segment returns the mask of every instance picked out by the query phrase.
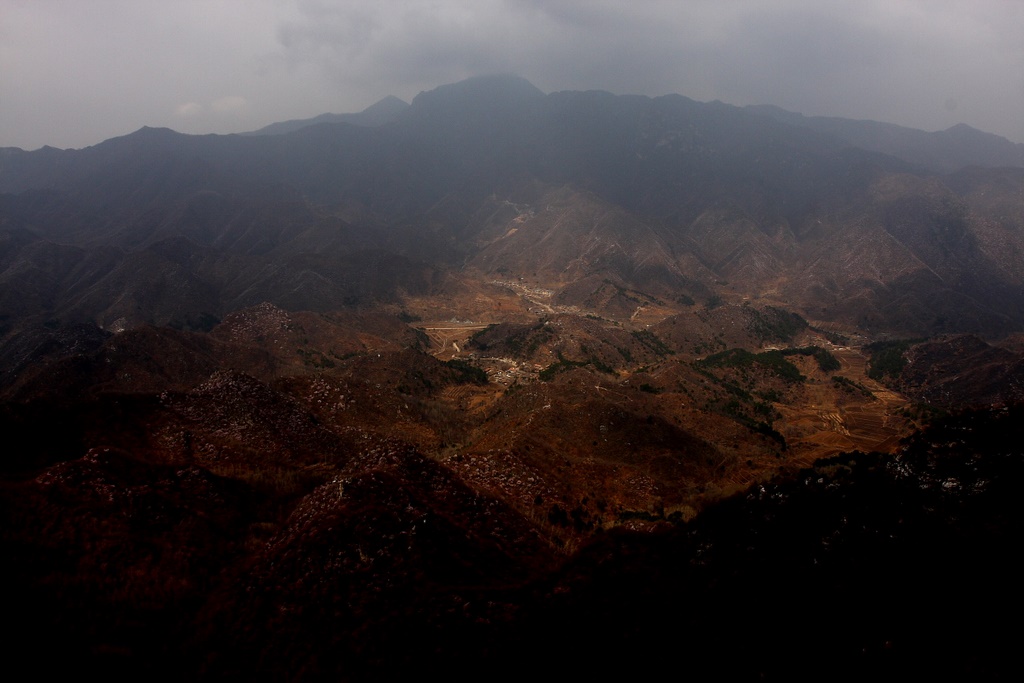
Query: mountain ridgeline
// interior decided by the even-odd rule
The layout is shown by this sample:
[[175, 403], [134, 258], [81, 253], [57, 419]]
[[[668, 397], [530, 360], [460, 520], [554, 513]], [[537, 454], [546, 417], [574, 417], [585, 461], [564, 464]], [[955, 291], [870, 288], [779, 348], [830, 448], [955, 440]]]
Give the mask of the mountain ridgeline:
[[[608, 278], [659, 297], [683, 290], [691, 297], [759, 300], [784, 304], [807, 317], [877, 332], [917, 335], [945, 332], [1006, 333], [1024, 326], [1024, 213], [1020, 199], [1024, 167], [978, 167], [979, 154], [966, 154], [958, 129], [929, 139], [940, 164], [925, 164], [920, 150], [921, 131], [884, 127], [886, 136], [906, 143], [865, 142], [868, 124], [785, 116], [774, 110], [699, 103], [677, 95], [653, 98], [593, 92], [543, 93], [519, 77], [484, 77], [423, 92], [407, 107], [392, 98], [349, 120], [321, 117], [239, 136], [190, 136], [149, 128], [81, 150], [1, 150], [0, 211], [3, 245], [0, 276], [19, 301], [3, 302], [8, 317], [38, 312], [45, 319], [168, 323], [173, 316], [221, 315], [261, 301], [313, 310], [396, 300], [402, 291], [421, 291], [468, 264], [484, 273], [524, 276], [556, 291], [587, 277]], [[996, 138], [987, 142], [1003, 151], [984, 158], [1019, 162], [1019, 147]], [[525, 265], [524, 246], [544, 244], [544, 260]]]
[[536, 676], [547, 669], [598, 674], [677, 671], [700, 680], [1006, 679], [1018, 666], [1013, 621], [1022, 609], [1019, 496], [1024, 395], [1024, 166], [1020, 145], [962, 127], [932, 134], [879, 123], [805, 117], [773, 108], [586, 92], [542, 92], [521, 78], [496, 75], [443, 86], [405, 103], [391, 97], [362, 112], [283, 122], [248, 134], [191, 136], [152, 127], [78, 151], [0, 149], [0, 426], [9, 441], [0, 460], [0, 535], [10, 652], [52, 678], [95, 674], [103, 680], [368, 681], [437, 673], [447, 680]]

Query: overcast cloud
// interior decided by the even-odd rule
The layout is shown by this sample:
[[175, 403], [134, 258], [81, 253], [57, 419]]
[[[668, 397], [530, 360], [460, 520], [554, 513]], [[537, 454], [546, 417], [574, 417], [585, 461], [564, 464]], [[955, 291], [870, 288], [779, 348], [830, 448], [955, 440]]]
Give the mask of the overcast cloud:
[[854, 2], [814, 0], [692, 0], [683, 2], [600, 0], [346, 0], [0, 0], [0, 147], [83, 147], [148, 126], [166, 126], [188, 134], [250, 131], [276, 121], [360, 110], [390, 93], [409, 101], [419, 92], [474, 75], [511, 72], [524, 76], [544, 91], [594, 89], [649, 95], [679, 93], [701, 101], [717, 99], [737, 105], [769, 103], [806, 114], [878, 119], [934, 131], [962, 122], [1024, 143], [1024, 3], [1013, 0], [861, 0]]

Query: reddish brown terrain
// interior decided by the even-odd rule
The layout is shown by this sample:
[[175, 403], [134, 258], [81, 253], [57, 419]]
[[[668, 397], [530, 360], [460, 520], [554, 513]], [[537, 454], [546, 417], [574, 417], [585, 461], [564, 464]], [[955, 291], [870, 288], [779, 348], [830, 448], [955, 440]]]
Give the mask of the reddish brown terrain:
[[[401, 320], [384, 314], [291, 312], [266, 304], [232, 314], [206, 334], [145, 327], [93, 341], [86, 351], [41, 363], [12, 387], [2, 420], [16, 447], [5, 462], [5, 546], [14, 553], [9, 580], [26, 587], [11, 603], [25, 627], [15, 642], [28, 653], [57, 641], [88, 669], [117, 677], [260, 678], [349, 679], [445, 668], [468, 662], [492, 668], [511, 656], [520, 665], [560, 657], [551, 647], [558, 639], [587, 656], [580, 670], [592, 669], [595, 643], [613, 648], [616, 669], [630, 658], [610, 637], [638, 638], [630, 623], [649, 617], [657, 604], [701, 604], [705, 616], [677, 623], [702, 671], [723, 645], [701, 636], [707, 623], [731, 627], [730, 615], [764, 580], [791, 592], [847, 584], [846, 552], [907, 568], [932, 557], [930, 516], [902, 525], [918, 508], [865, 508], [864, 528], [897, 529], [927, 550], [905, 557], [903, 548], [848, 538], [837, 500], [887, 501], [905, 488], [943, 492], [928, 514], [960, 514], [947, 496], [968, 486], [982, 506], [997, 473], [918, 471], [904, 438], [914, 431], [910, 398], [867, 376], [866, 351], [783, 311], [746, 306], [687, 307], [652, 325], [563, 312], [481, 326], [470, 311], [449, 321]], [[939, 640], [923, 643], [917, 635], [946, 620], [911, 596], [855, 582], [838, 609], [851, 616], [869, 609], [914, 609], [914, 630], [894, 629], [895, 656], [874, 644], [855, 656], [845, 649], [861, 637], [851, 632], [831, 643], [799, 629], [815, 653], [770, 670], [804, 677], [826, 657], [847, 657], [852, 671], [870, 672], [932, 656]], [[811, 573], [783, 548], [823, 533], [846, 545], [822, 573]], [[951, 427], [1006, 445], [1020, 424], [996, 413], [997, 427]], [[763, 658], [785, 645], [741, 630], [739, 638]], [[988, 674], [1002, 669], [1001, 651], [974, 643], [965, 662], [989, 652]], [[757, 549], [747, 570], [725, 548], [734, 542]], [[800, 597], [785, 606], [817, 621], [831, 621]], [[736, 514], [758, 520], [792, 515], [786, 540], [770, 521], [738, 522]], [[731, 587], [720, 586], [717, 571], [755, 572]], [[725, 667], [741, 678], [756, 677], [755, 659]], [[664, 632], [653, 637], [655, 663], [673, 649]], [[916, 448], [953, 448], [939, 437], [918, 437]], [[968, 453], [991, 453], [989, 442], [961, 441]], [[428, 308], [422, 299], [403, 303], [406, 319]], [[960, 452], [923, 467], [959, 467]], [[687, 590], [663, 574], [678, 562]], [[958, 532], [941, 543], [961, 547], [969, 539]], [[903, 376], [911, 379], [920, 355], [912, 354]], [[765, 546], [743, 537], [762, 532]], [[782, 610], [780, 593], [766, 602]]]
[[82, 150], [0, 150], [0, 423], [9, 441], [0, 462], [0, 529], [10, 664], [39, 675], [172, 680], [389, 680], [414, 674], [462, 678], [654, 672], [740, 680], [942, 678], [1006, 680], [1015, 646], [1004, 623], [1019, 611], [1019, 482], [1024, 312], [1024, 175], [1018, 167], [968, 167], [944, 136], [895, 140], [888, 155], [853, 122], [824, 123], [681, 98], [622, 98], [603, 93], [543, 93], [521, 79], [495, 76], [438, 88], [386, 117], [297, 122], [253, 136], [188, 136], [150, 128]]

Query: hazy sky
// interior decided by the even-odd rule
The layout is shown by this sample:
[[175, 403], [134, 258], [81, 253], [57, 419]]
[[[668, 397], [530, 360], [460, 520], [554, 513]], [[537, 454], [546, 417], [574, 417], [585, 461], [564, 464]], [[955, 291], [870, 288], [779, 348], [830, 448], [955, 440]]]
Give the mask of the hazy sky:
[[4, 0], [0, 0], [0, 147], [82, 147], [150, 125], [191, 133], [245, 132], [278, 120], [361, 110], [389, 93], [410, 101], [420, 91], [483, 73], [517, 73], [545, 91], [594, 89], [650, 95], [678, 93], [703, 101], [717, 99], [737, 105], [767, 103], [808, 114], [869, 118], [938, 131], [961, 121], [1024, 143], [1024, 2], [1017, 0], [697, 0], [521, 0]]

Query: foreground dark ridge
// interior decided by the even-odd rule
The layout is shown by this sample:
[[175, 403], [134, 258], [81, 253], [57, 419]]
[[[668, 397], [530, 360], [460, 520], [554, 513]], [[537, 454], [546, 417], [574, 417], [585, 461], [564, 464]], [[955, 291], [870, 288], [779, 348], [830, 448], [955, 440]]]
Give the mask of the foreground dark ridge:
[[374, 456], [351, 461], [338, 477], [303, 496], [280, 529], [262, 540], [254, 532], [276, 504], [257, 483], [215, 476], [199, 467], [153, 465], [130, 453], [101, 452], [47, 469], [32, 480], [4, 483], [3, 531], [8, 615], [20, 628], [8, 641], [13, 661], [33, 661], [46, 674], [90, 673], [108, 678], [358, 680], [418, 672], [442, 672], [461, 680], [488, 670], [525, 672], [556, 664], [580, 672], [681, 668], [693, 676], [780, 680], [828, 677], [843, 680], [914, 675], [1000, 680], [1013, 669], [1013, 633], [1002, 626], [1021, 606], [1015, 545], [1023, 529], [1015, 492], [1021, 473], [1019, 407], [946, 417], [912, 440], [895, 457], [858, 453], [837, 457], [786, 478], [757, 486], [707, 510], [695, 520], [651, 534], [601, 534], [566, 561], [555, 559], [499, 501], [471, 492], [440, 467], [411, 452], [379, 447]]

